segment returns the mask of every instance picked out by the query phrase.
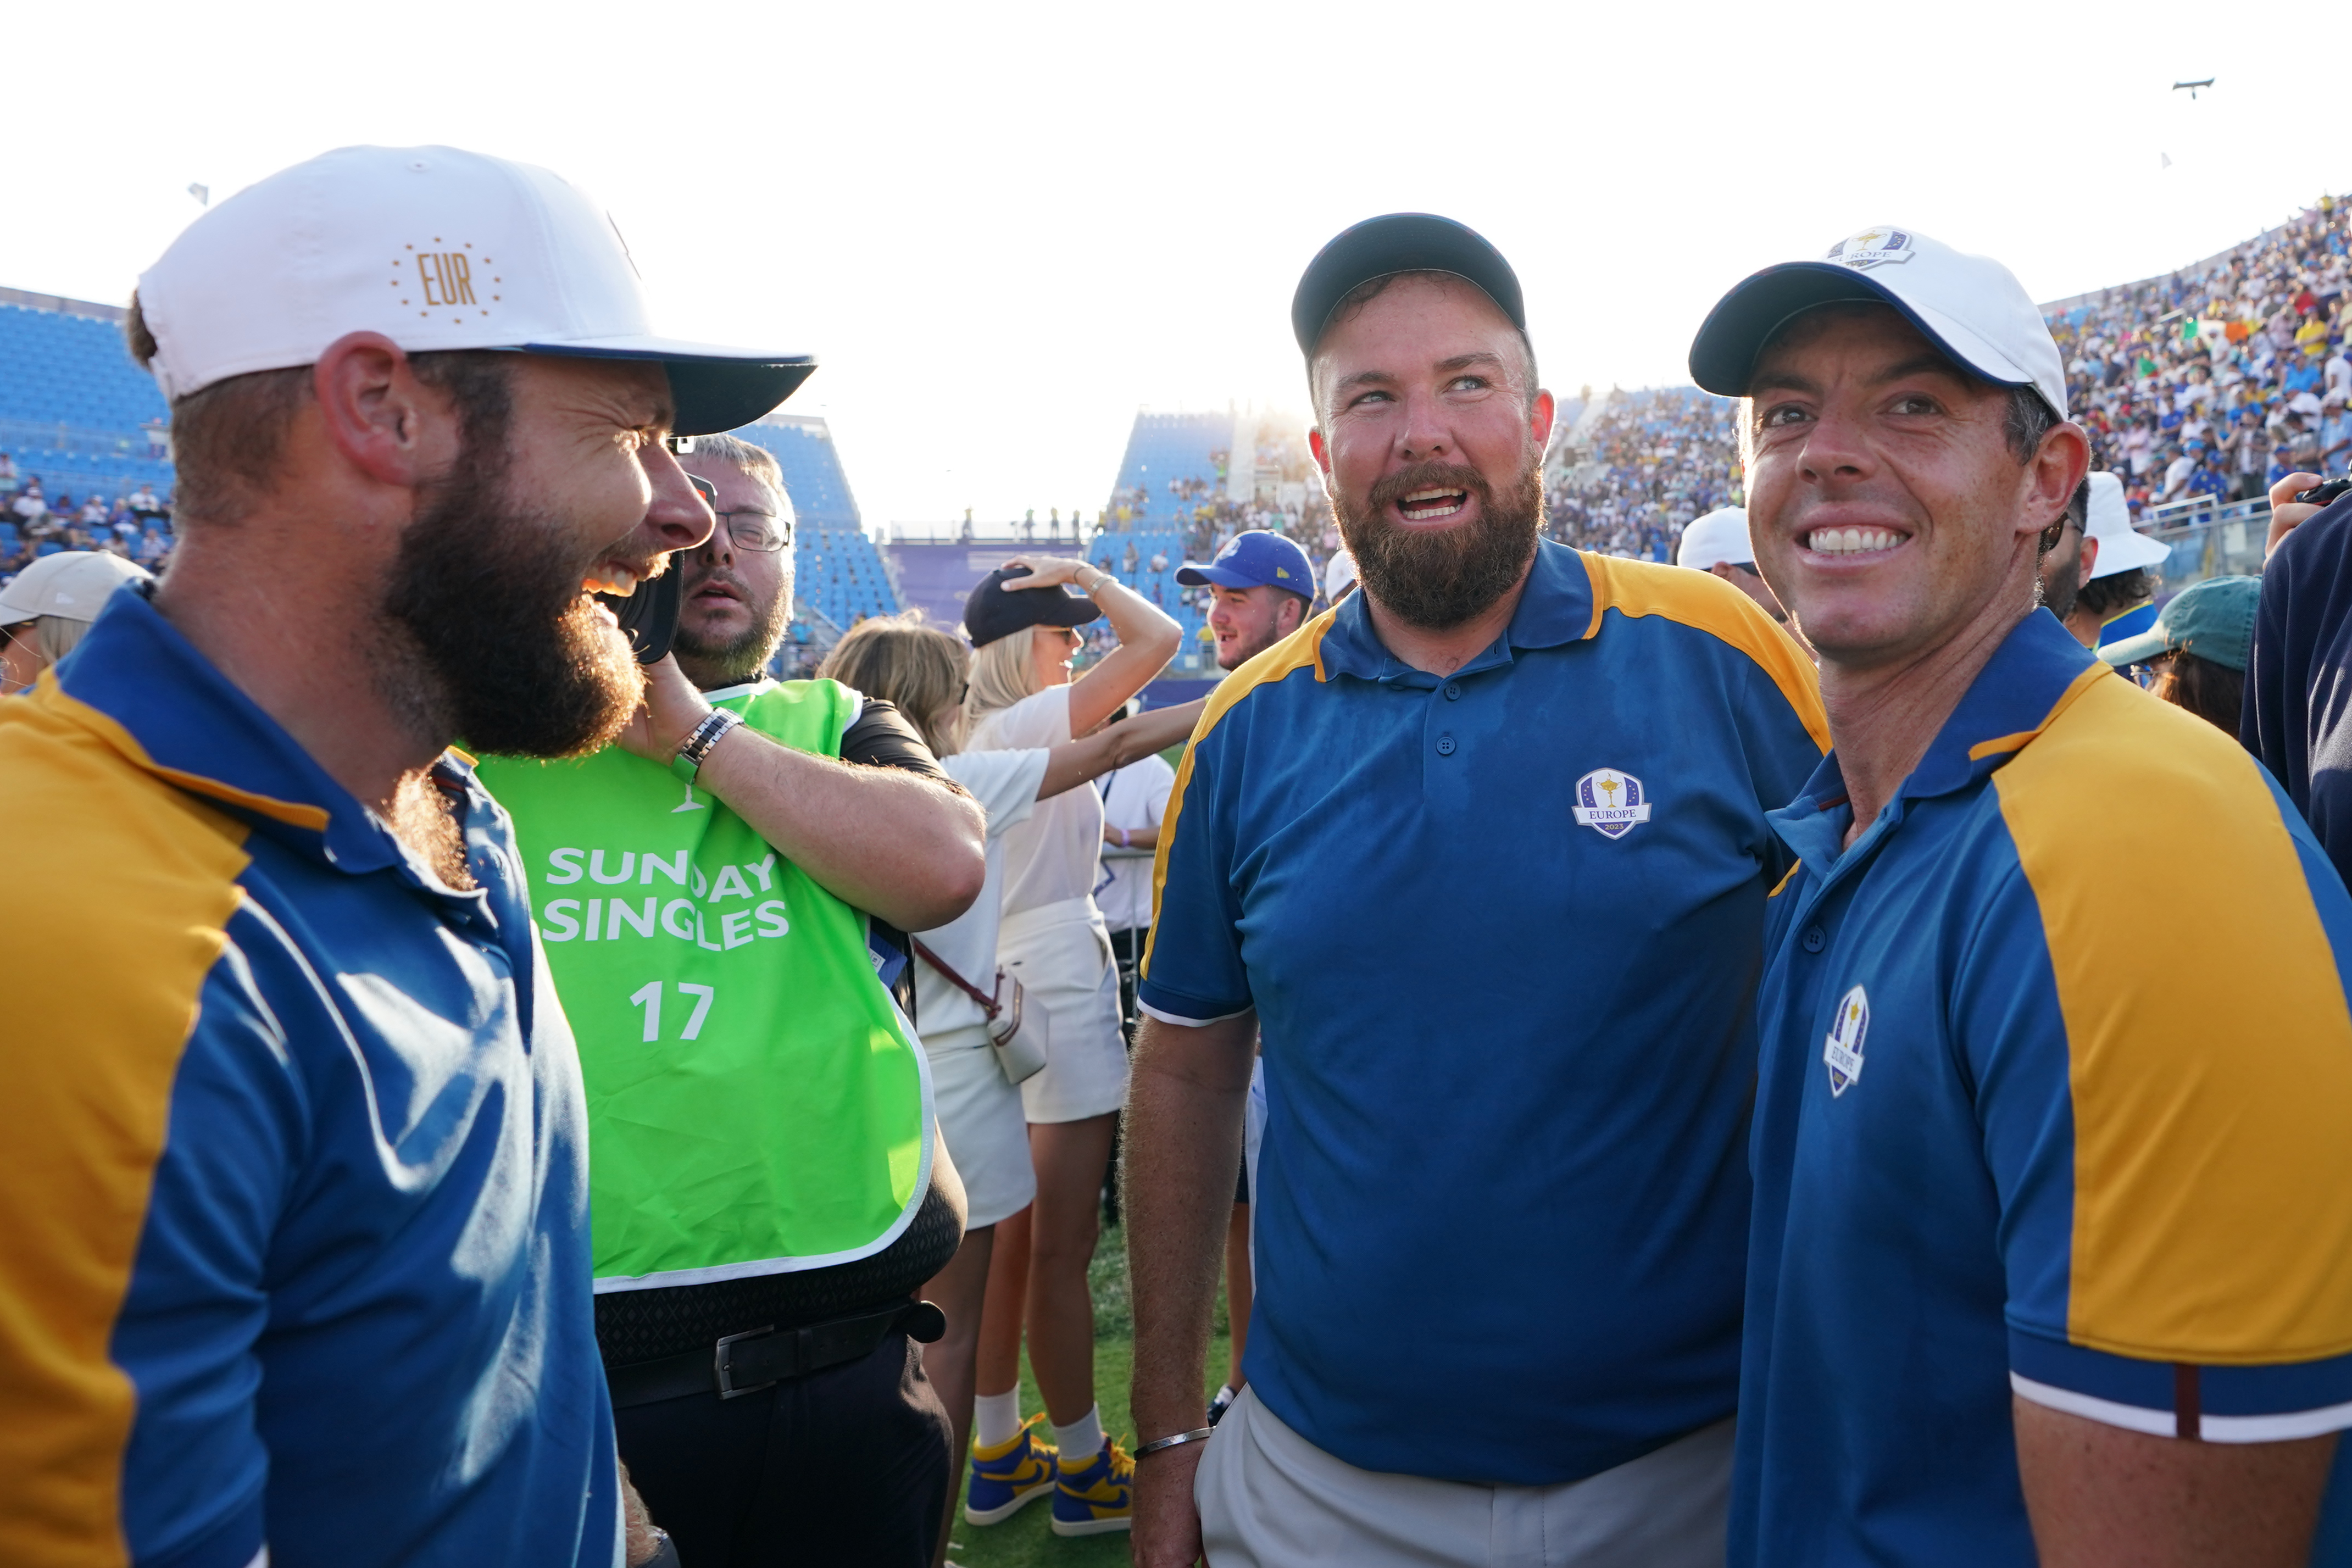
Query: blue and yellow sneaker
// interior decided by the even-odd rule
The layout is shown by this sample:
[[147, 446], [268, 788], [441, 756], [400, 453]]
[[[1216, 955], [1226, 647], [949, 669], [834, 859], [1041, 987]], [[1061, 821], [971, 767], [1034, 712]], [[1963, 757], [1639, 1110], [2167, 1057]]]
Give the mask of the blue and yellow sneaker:
[[1063, 1536], [1084, 1536], [1130, 1530], [1135, 1461], [1116, 1440], [1108, 1440], [1090, 1463], [1074, 1468], [1067, 1458], [1059, 1459], [1051, 1522], [1053, 1533]]
[[1032, 1415], [1013, 1436], [992, 1447], [973, 1447], [964, 1519], [973, 1525], [992, 1524], [1008, 1518], [1029, 1502], [1055, 1489], [1057, 1451], [1053, 1444], [1037, 1440], [1031, 1430], [1046, 1418], [1044, 1412]]

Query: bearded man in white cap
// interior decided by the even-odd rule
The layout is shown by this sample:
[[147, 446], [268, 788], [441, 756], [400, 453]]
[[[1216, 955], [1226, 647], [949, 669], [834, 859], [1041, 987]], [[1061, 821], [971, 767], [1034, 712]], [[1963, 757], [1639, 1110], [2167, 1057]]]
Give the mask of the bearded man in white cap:
[[635, 269], [604, 211], [551, 173], [446, 148], [347, 148], [278, 174], [204, 214], [140, 279], [126, 331], [173, 406], [179, 548], [159, 589], [115, 594], [54, 680], [0, 706], [0, 800], [13, 891], [0, 934], [13, 1133], [0, 1173], [0, 1395], [11, 1444], [0, 1560], [198, 1563], [613, 1565], [624, 1542], [614, 1431], [591, 1321], [584, 1094], [572, 1037], [546, 973], [509, 822], [451, 742], [550, 757], [602, 745], [638, 711], [644, 680], [601, 590], [625, 595], [714, 526], [667, 443], [757, 419], [810, 373], [805, 356], [683, 343], [651, 332]]
[[[1762, 1038], [1751, 1149], [1755, 1176], [1729, 1557], [1731, 1564], [2304, 1563], [2339, 1430], [2352, 1415], [2352, 1018], [2342, 977], [2352, 957], [2352, 901], [2285, 797], [2229, 735], [2118, 680], [2038, 605], [2037, 570], [2087, 468], [2088, 439], [2069, 419], [2060, 356], [2035, 306], [2005, 268], [1889, 225], [1741, 281], [1711, 311], [1690, 353], [1700, 386], [1748, 399], [1743, 422], [1750, 528], [1764, 575], [1816, 647], [1834, 749], [1772, 826], [1801, 863], [1774, 896], [1758, 1005]], [[2147, 910], [2196, 910], [2198, 962], [2146, 939]]]

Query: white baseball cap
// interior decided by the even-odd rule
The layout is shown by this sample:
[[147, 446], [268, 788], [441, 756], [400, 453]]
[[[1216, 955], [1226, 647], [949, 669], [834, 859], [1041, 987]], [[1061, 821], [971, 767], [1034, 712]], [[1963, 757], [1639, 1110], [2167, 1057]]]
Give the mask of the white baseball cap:
[[2137, 568], [2155, 566], [2168, 558], [2171, 547], [2138, 532], [2131, 527], [2123, 482], [2113, 472], [2096, 471], [2088, 475], [2089, 495], [2085, 537], [2097, 541], [2099, 549], [2091, 576], [2095, 580]]
[[314, 363], [328, 345], [352, 331], [379, 331], [408, 353], [490, 349], [662, 363], [669, 373], [679, 435], [710, 434], [749, 425], [781, 404], [816, 368], [814, 356], [684, 342], [654, 333], [639, 277], [616, 226], [584, 193], [548, 170], [447, 147], [339, 149], [273, 174], [201, 215], [138, 280], [138, 303], [157, 348], [152, 368], [168, 401], [232, 376]]
[[1707, 571], [1719, 563], [1752, 565], [1755, 559], [1744, 508], [1721, 508], [1693, 520], [1685, 529], [1677, 548], [1676, 565]]
[[1990, 258], [1958, 252], [1915, 231], [1879, 224], [1840, 240], [1821, 258], [1769, 266], [1738, 283], [1716, 305], [1694, 339], [1687, 363], [1697, 385], [1721, 395], [1746, 395], [1759, 353], [1782, 326], [1803, 311], [1832, 302], [1859, 300], [1889, 304], [1956, 362], [1990, 382], [2011, 386], [2032, 385], [2060, 418], [2069, 416], [2062, 359], [2040, 310], [2006, 267]]
[[1327, 563], [1323, 581], [1324, 593], [1328, 601], [1336, 601], [1342, 591], [1357, 581], [1357, 572], [1351, 552], [1344, 549], [1335, 552]]
[[61, 552], [37, 560], [0, 590], [0, 625], [11, 625], [46, 616], [86, 622], [94, 620], [113, 591], [126, 583], [151, 581], [152, 574], [128, 559], [106, 552]]

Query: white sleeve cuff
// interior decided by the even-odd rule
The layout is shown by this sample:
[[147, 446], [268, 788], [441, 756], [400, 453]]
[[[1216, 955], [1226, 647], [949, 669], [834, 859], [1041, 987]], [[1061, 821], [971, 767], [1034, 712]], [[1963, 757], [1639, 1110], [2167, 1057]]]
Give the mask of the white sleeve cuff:
[[2352, 1428], [2352, 1403], [2294, 1412], [2231, 1416], [2207, 1413], [2193, 1416], [2194, 1432], [2181, 1432], [2181, 1419], [2172, 1409], [2154, 1409], [2096, 1397], [2028, 1379], [2012, 1371], [2010, 1376], [2013, 1393], [2028, 1402], [2110, 1426], [2166, 1438], [2190, 1436], [2216, 1443], [2252, 1444], [2296, 1440]]
[[1139, 1010], [1155, 1019], [1176, 1026], [1197, 1027], [1244, 1016], [1255, 1009], [1244, 1007], [1228, 1014], [1207, 1018], [1192, 1018], [1165, 1011], [1138, 998]]

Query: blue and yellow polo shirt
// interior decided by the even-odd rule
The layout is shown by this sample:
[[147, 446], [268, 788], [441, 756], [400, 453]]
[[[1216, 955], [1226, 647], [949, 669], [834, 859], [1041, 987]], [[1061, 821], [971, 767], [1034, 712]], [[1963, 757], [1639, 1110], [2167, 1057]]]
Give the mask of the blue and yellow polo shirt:
[[434, 777], [459, 810], [476, 891], [452, 892], [138, 595], [118, 592], [76, 651], [29, 695], [0, 702], [0, 817], [8, 837], [8, 897], [0, 906], [0, 1052], [9, 1111], [0, 1171], [0, 1560], [12, 1564], [246, 1568], [266, 1546], [274, 1564], [614, 1565], [620, 1550], [614, 1434], [591, 1318], [584, 1101], [573, 1044], [536, 945], [509, 822], [460, 762], [445, 757]]
[[1270, 1111], [1255, 1180], [1256, 1286], [1245, 1371], [1266, 1406], [1312, 1443], [1360, 1468], [1468, 1481], [1546, 1485], [1597, 1474], [1731, 1414], [1749, 1189], [1744, 1148], [1754, 1069], [1753, 999], [1769, 891], [1789, 863], [1765, 819], [1816, 766], [1827, 740], [1811, 670], [1799, 648], [1734, 587], [1696, 571], [1586, 555], [1544, 542], [1507, 635], [1450, 677], [1411, 669], [1382, 647], [1359, 594], [1236, 671], [1218, 688], [1186, 753], [1161, 830], [1157, 919], [1139, 995], [1148, 1011], [1181, 1024], [1257, 1011]]
[[1763, 1043], [1753, 1151], [1756, 1184], [1732, 1527], [1733, 1564], [1985, 1564], [2034, 1560], [2013, 1442], [2012, 1396], [2142, 1433], [2221, 1442], [2278, 1441], [2352, 1427], [2352, 900], [2294, 808], [2232, 737], [2119, 679], [2040, 610], [2009, 634], [1894, 800], [1850, 849], [1840, 847], [1853, 818], [1834, 754], [1772, 825], [1802, 862], [1776, 897], [1759, 1007]]

